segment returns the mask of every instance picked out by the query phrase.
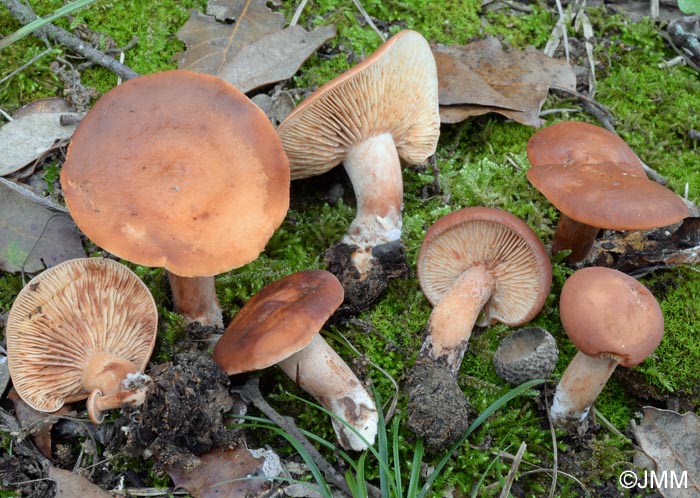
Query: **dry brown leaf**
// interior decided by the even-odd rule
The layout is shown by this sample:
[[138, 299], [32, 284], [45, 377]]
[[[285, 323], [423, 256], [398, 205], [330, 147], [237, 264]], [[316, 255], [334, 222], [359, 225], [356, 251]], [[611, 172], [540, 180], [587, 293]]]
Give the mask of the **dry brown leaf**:
[[13, 115], [13, 120], [0, 127], [0, 176], [8, 175], [26, 166], [40, 157], [52, 147], [57, 141], [67, 139], [71, 137], [78, 124], [62, 126], [59, 121], [62, 114], [70, 111], [70, 107], [63, 99], [53, 98], [51, 99], [40, 99], [21, 108]]
[[497, 112], [523, 124], [537, 127], [543, 124], [538, 115], [551, 87], [575, 91], [576, 80], [572, 67], [564, 61], [548, 57], [531, 46], [524, 50], [504, 51], [497, 38], [489, 37], [483, 40], [466, 45], [442, 46], [433, 46], [438, 72], [441, 121], [448, 123], [455, 123], [471, 117], [489, 112]]
[[217, 449], [200, 457], [201, 463], [193, 469], [188, 471], [180, 469], [170, 468], [166, 469], [176, 486], [186, 489], [194, 498], [254, 498], [268, 493], [273, 483], [269, 478], [278, 476], [282, 469], [279, 459], [275, 453], [270, 450], [249, 450], [243, 446], [227, 450]]
[[59, 498], [114, 498], [114, 495], [104, 490], [92, 483], [85, 477], [53, 466], [49, 466], [49, 478], [56, 482], [56, 490], [55, 497]]
[[649, 407], [644, 407], [642, 423], [635, 426], [635, 436], [645, 453], [655, 461], [656, 468], [645, 475], [637, 475], [638, 482], [643, 488], [645, 483], [666, 498], [697, 498], [700, 494], [700, 418], [692, 412], [681, 415], [677, 412]]
[[48, 201], [5, 179], [0, 178], [0, 248], [0, 270], [12, 272], [21, 271], [32, 273], [57, 264], [65, 260], [85, 256], [78, 230], [67, 212], [59, 207], [53, 209]]
[[[193, 10], [189, 19], [177, 33], [178, 38], [186, 43], [188, 49], [180, 55], [179, 67], [215, 75], [229, 82], [245, 93], [259, 87], [289, 78], [298, 70], [301, 65], [317, 48], [335, 35], [335, 26], [324, 26], [309, 32], [297, 25], [284, 28], [285, 20], [281, 13], [273, 13], [266, 5], [265, 0], [218, 0], [210, 4], [209, 12], [215, 15], [206, 15]], [[219, 21], [235, 19], [233, 24]]]

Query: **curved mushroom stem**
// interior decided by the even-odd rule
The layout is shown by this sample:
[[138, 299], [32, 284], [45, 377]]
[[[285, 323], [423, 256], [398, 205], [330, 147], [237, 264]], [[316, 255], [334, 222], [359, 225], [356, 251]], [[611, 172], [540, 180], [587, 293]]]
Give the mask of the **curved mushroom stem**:
[[456, 378], [473, 328], [481, 310], [491, 297], [495, 287], [495, 278], [485, 267], [475, 266], [464, 271], [452, 285], [435, 306], [430, 316], [426, 335], [418, 355], [419, 359], [428, 358], [437, 363], [444, 365], [452, 375]]
[[551, 248], [551, 254], [554, 255], [563, 250], [571, 250], [572, 252], [566, 257], [564, 261], [571, 263], [579, 262], [585, 259], [590, 253], [598, 233], [600, 229], [574, 220], [560, 212], [560, 217], [555, 232]]
[[401, 211], [403, 199], [403, 185], [400, 161], [392, 135], [387, 132], [368, 139], [350, 149], [344, 161], [345, 168], [353, 186], [357, 205], [357, 213], [342, 241], [349, 245], [357, 245], [360, 249], [353, 256], [353, 261], [361, 272], [368, 270], [368, 261], [372, 258], [371, 249], [375, 246], [401, 239], [402, 219]]
[[93, 423], [98, 424], [102, 422], [104, 418], [102, 412], [106, 410], [120, 407], [127, 403], [138, 404], [142, 403], [145, 398], [146, 388], [142, 387], [131, 389], [126, 389], [123, 383], [131, 375], [138, 373], [139, 369], [134, 363], [109, 352], [99, 351], [91, 354], [88, 358], [84, 370], [83, 389], [90, 392], [87, 404], [89, 417]]
[[168, 272], [168, 276], [173, 297], [174, 310], [184, 316], [188, 323], [198, 322], [205, 326], [211, 326], [223, 329], [223, 320], [221, 307], [216, 294], [214, 277], [184, 277]]
[[[350, 368], [318, 333], [305, 348], [277, 364], [299, 387], [312, 396], [323, 406], [337, 417], [332, 419], [333, 426], [340, 443], [344, 448], [361, 451], [373, 444], [377, 433], [378, 413], [373, 400]], [[359, 436], [342, 422], [343, 420], [359, 432]]]
[[574, 357], [562, 376], [556, 390], [550, 410], [550, 414], [553, 424], [559, 427], [567, 427], [578, 426], [587, 416], [592, 405], [595, 401], [619, 363], [613, 358], [594, 358], [579, 351]]

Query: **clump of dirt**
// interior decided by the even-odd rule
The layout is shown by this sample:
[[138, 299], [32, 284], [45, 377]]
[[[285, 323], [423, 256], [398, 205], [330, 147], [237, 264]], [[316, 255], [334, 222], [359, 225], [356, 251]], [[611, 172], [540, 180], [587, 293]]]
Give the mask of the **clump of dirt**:
[[407, 379], [408, 407], [408, 427], [417, 435], [423, 438], [427, 446], [436, 450], [443, 449], [463, 435], [469, 425], [469, 418], [472, 412], [467, 400], [457, 382], [447, 369], [437, 364], [430, 362], [417, 362], [412, 369]]
[[156, 472], [160, 472], [169, 467], [191, 470], [200, 464], [198, 456], [218, 447], [236, 447], [240, 432], [225, 428], [225, 418], [236, 403], [229, 392], [229, 378], [213, 361], [208, 355], [200, 352], [186, 352], [174, 356], [172, 363], [159, 366], [151, 371], [152, 382], [145, 401], [141, 407], [124, 409], [123, 415], [114, 423], [120, 429], [105, 451], [108, 455], [131, 457], [136, 454], [148, 458], [153, 456]]
[[38, 451], [32, 449], [23, 443], [14, 446], [13, 453], [0, 456], [0, 489], [12, 490], [18, 492], [20, 496], [30, 498], [43, 498], [55, 495], [56, 485], [53, 481], [48, 479], [48, 461], [40, 455]]
[[354, 314], [369, 308], [386, 288], [392, 279], [409, 277], [409, 269], [405, 259], [405, 251], [402, 242], [398, 240], [374, 246], [371, 251], [372, 259], [371, 267], [365, 275], [361, 275], [352, 260], [352, 256], [360, 247], [343, 243], [335, 244], [327, 250], [324, 257], [328, 270], [339, 279], [345, 290], [345, 300], [336, 313], [336, 317]]

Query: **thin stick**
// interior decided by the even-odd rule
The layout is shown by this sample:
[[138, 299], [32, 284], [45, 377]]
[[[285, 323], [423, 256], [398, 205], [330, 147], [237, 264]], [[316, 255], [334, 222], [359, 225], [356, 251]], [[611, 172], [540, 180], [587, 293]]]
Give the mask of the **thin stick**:
[[506, 498], [510, 495], [510, 491], [515, 478], [516, 473], [522, 461], [523, 456], [527, 446], [525, 442], [523, 441], [520, 446], [519, 450], [516, 454], [508, 474], [506, 478], [504, 486], [500, 494], [499, 498]]
[[366, 21], [374, 30], [378, 35], [383, 42], [387, 40], [383, 33], [379, 30], [370, 17], [358, 0], [353, 0], [353, 2], [363, 17]]
[[302, 0], [302, 1], [297, 8], [291, 20], [289, 25], [292, 26], [296, 25], [305, 7], [308, 2], [308, 0]]
[[52, 51], [51, 47], [38, 54], [18, 68], [13, 71], [1, 79], [0, 80], [0, 85], [6, 81], [25, 69]]
[[[131, 79], [139, 75], [135, 71], [100, 51], [96, 49], [91, 45], [72, 34], [52, 24], [47, 24], [36, 31], [35, 35], [45, 35], [59, 43], [68, 47], [94, 62], [114, 72], [125, 80]], [[33, 21], [38, 18], [32, 9], [18, 0], [0, 0], [0, 1], [20, 23], [25, 24]]]
[[[250, 377], [245, 383], [242, 390], [243, 395], [257, 408], [276, 424], [295, 438], [311, 456], [328, 481], [349, 496], [353, 496], [351, 491], [342, 475], [332, 466], [325, 459], [296, 425], [292, 418], [280, 415], [276, 410], [265, 401], [259, 389], [259, 380], [254, 377]], [[380, 490], [367, 484], [370, 495], [377, 498], [381, 496]]]

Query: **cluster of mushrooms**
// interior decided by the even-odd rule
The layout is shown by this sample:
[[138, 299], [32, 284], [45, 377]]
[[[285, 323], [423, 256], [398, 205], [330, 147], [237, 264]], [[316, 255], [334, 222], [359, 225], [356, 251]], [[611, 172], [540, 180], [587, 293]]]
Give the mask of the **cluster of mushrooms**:
[[[357, 214], [344, 238], [325, 254], [330, 270], [299, 271], [263, 288], [235, 316], [213, 349], [213, 359], [229, 376], [276, 365], [332, 413], [338, 441], [345, 449], [362, 450], [374, 443], [378, 419], [376, 405], [357, 376], [320, 335], [321, 328], [343, 303], [378, 294], [406, 263], [401, 242], [403, 189], [401, 164], [422, 164], [435, 152], [440, 129], [437, 71], [430, 47], [420, 34], [407, 30], [396, 34], [359, 65], [315, 91], [275, 130], [263, 112], [233, 86], [211, 75], [176, 70], [141, 76], [116, 87], [98, 100], [75, 132], [60, 176], [67, 207], [79, 228], [95, 245], [131, 263], [167, 269], [175, 310], [191, 322], [223, 328], [222, 310], [215, 294], [214, 277], [255, 260], [286, 216], [292, 180], [314, 176], [343, 162], [356, 194]], [[152, 296], [136, 275], [113, 259], [89, 258], [64, 262], [39, 274], [21, 291], [9, 314], [6, 331], [10, 372], [17, 392], [34, 409], [52, 413], [68, 402], [86, 399], [90, 420], [100, 424], [106, 410], [143, 401], [148, 384], [144, 371], [155, 343], [158, 315]], [[551, 289], [552, 271], [548, 250], [524, 221], [499, 209], [471, 206], [446, 215], [428, 229], [417, 260], [417, 274], [425, 297], [434, 306], [416, 362], [410, 374], [409, 413], [429, 409], [430, 421], [410, 425], [434, 447], [443, 446], [460, 436], [441, 417], [458, 418], [467, 405], [457, 398], [455, 409], [436, 409], [437, 389], [423, 389], [427, 377], [443, 379], [437, 385], [453, 391], [472, 328], [501, 322], [513, 327], [530, 321], [540, 312]], [[570, 249], [569, 262], [584, 259], [599, 229], [634, 230], [670, 225], [689, 215], [687, 205], [673, 192], [647, 179], [638, 158], [617, 136], [589, 124], [566, 122], [537, 131], [528, 144], [529, 180], [562, 212], [550, 253]], [[658, 303], [647, 289], [630, 276], [600, 267], [578, 270], [565, 282], [560, 301], [561, 321], [579, 351], [558, 384], [550, 415], [560, 427], [581, 422], [616, 365], [636, 366], [658, 346], [663, 333], [663, 319]]]

